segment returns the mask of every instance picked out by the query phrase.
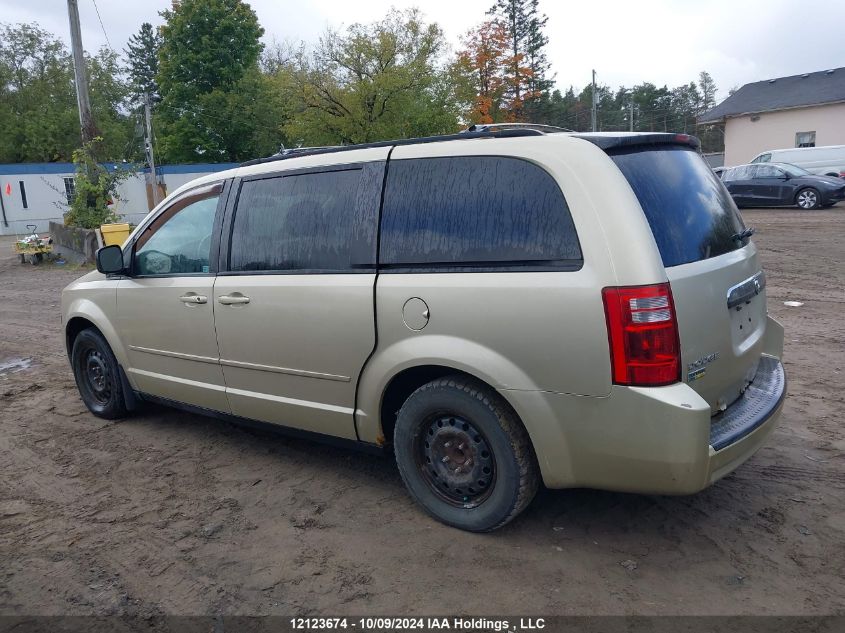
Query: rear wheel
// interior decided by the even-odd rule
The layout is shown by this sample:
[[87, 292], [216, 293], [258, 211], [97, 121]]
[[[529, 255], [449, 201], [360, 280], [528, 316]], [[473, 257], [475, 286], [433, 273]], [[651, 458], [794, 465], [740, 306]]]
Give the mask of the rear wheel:
[[83, 401], [89, 410], [97, 416], [108, 419], [117, 419], [125, 416], [127, 412], [117, 361], [104, 337], [97, 330], [89, 328], [79, 333], [74, 341], [71, 356], [71, 362], [76, 383]]
[[796, 203], [801, 209], [808, 210], [815, 209], [820, 206], [820, 197], [819, 193], [816, 189], [808, 187], [800, 190], [796, 196]]
[[408, 398], [399, 411], [394, 434], [394, 446], [398, 467], [411, 496], [432, 516], [449, 525], [474, 532], [492, 531], [516, 517], [532, 500], [539, 486], [538, 466], [528, 435], [515, 414], [496, 392], [476, 380], [462, 376], [452, 376], [433, 381], [419, 388]]

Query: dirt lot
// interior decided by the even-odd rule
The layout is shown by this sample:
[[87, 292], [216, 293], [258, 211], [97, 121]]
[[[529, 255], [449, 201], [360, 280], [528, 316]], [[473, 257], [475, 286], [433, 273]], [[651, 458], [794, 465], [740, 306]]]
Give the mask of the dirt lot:
[[[447, 528], [426, 517], [407, 497], [392, 461], [243, 429], [216, 421], [152, 406], [136, 417], [116, 424], [92, 417], [79, 400], [61, 344], [58, 293], [79, 271], [56, 266], [21, 266], [11, 254], [10, 240], [0, 240], [0, 614], [483, 614], [845, 614], [845, 430], [843, 426], [845, 373], [845, 207], [828, 211], [746, 210], [768, 274], [770, 311], [786, 326], [786, 364], [791, 386], [781, 425], [765, 448], [734, 474], [701, 494], [686, 499], [589, 491], [542, 491], [523, 517], [493, 535], [471, 535]], [[784, 307], [785, 299], [804, 302], [803, 307]]]

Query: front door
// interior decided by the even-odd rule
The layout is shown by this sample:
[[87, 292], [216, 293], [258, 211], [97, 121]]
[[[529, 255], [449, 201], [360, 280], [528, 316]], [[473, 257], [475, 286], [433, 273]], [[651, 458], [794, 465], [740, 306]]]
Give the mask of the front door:
[[119, 282], [117, 294], [118, 321], [122, 337], [127, 341], [129, 361], [128, 373], [134, 385], [144, 393], [217, 411], [229, 412], [215, 334], [213, 296], [218, 238], [215, 234], [215, 219], [222, 189], [220, 183], [188, 192], [165, 209], [139, 234], [131, 247], [130, 275]]
[[376, 225], [383, 173], [381, 162], [283, 172], [249, 178], [236, 184], [237, 206], [227, 213], [225, 236], [227, 269], [218, 276], [213, 296], [220, 357], [232, 414], [314, 432], [355, 439], [354, 413], [357, 378], [375, 344], [374, 302]]
[[772, 206], [781, 204], [781, 188], [784, 182], [781, 171], [772, 165], [758, 165], [753, 168], [755, 172], [753, 181], [755, 197], [755, 204], [762, 206]]

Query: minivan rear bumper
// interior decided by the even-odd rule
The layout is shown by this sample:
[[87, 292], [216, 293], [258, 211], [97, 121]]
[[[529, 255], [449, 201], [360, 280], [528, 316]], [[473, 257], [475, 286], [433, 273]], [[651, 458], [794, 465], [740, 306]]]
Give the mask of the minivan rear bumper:
[[[598, 398], [536, 392], [503, 391], [526, 423], [538, 456], [545, 484], [552, 488], [585, 487], [629, 492], [678, 495], [698, 492], [734, 470], [758, 450], [776, 425], [781, 413], [786, 392], [786, 379], [781, 362], [776, 357], [764, 355], [754, 381], [740, 398], [723, 413], [711, 418], [709, 405], [691, 388], [684, 383], [658, 388], [613, 387], [610, 397]], [[535, 413], [535, 418], [525, 417], [529, 410]]]

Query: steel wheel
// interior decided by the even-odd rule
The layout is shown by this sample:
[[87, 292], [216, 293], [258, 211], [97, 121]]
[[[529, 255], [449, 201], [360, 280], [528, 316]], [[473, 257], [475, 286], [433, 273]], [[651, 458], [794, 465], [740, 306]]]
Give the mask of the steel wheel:
[[425, 432], [420, 435], [417, 450], [417, 466], [421, 475], [438, 497], [455, 507], [470, 508], [478, 506], [488, 498], [496, 479], [496, 467], [492, 452], [484, 436], [467, 420], [459, 416], [444, 415], [431, 418], [424, 424]]
[[507, 403], [494, 389], [472, 377], [457, 374], [436, 379], [421, 386], [409, 395], [398, 412], [393, 437], [393, 446], [398, 468], [409, 493], [429, 514], [448, 525], [475, 532], [484, 532], [496, 529], [509, 522], [525, 508], [534, 496], [539, 485], [539, 471], [532, 445], [524, 426]]
[[814, 209], [819, 206], [819, 197], [818, 192], [813, 189], [803, 189], [798, 194], [796, 198], [796, 202], [799, 207], [806, 210]]
[[101, 404], [105, 405], [109, 403], [111, 399], [112, 385], [113, 379], [103, 356], [99, 351], [95, 349], [88, 350], [84, 360], [85, 364], [85, 377], [87, 382], [87, 386], [92, 397]]
[[83, 401], [89, 410], [96, 415], [108, 419], [115, 419], [125, 416], [127, 411], [118, 363], [106, 340], [99, 332], [91, 327], [80, 332], [72, 343], [71, 362], [77, 386]]

